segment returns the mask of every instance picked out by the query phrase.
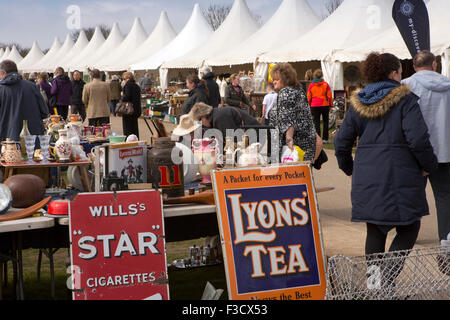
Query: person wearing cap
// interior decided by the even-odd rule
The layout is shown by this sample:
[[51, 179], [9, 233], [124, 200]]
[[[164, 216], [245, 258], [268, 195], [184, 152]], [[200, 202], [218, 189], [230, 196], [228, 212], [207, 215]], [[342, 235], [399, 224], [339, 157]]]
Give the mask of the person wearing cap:
[[221, 103], [221, 97], [219, 87], [216, 81], [214, 80], [215, 76], [210, 67], [205, 66], [201, 68], [199, 72], [200, 76], [200, 80], [201, 79], [205, 81], [208, 88], [209, 94], [208, 104], [212, 106], [214, 108], [218, 108], [220, 103]]
[[190, 113], [190, 115], [194, 121], [201, 121], [204, 127], [221, 131], [224, 137], [226, 137], [226, 130], [236, 130], [242, 128], [242, 126], [259, 126], [260, 124], [256, 119], [245, 112], [241, 112], [239, 109], [232, 107], [228, 107], [214, 108], [204, 103], [196, 103]]

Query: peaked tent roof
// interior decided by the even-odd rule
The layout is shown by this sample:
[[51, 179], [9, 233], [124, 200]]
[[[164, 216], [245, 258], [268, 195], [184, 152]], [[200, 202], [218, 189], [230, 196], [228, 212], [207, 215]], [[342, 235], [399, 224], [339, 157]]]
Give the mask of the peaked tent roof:
[[44, 57], [34, 64], [30, 69], [32, 71], [40, 71], [42, 67], [43, 66], [53, 59], [59, 51], [61, 49], [62, 45], [58, 37], [56, 37], [51, 47]]
[[173, 40], [166, 46], [147, 59], [139, 62], [131, 66], [131, 70], [154, 70], [159, 68], [163, 63], [180, 57], [186, 53], [197, 48], [206, 42], [213, 34], [213, 30], [206, 20], [201, 11], [199, 4], [195, 4], [193, 11], [190, 18], [183, 29], [174, 40]]
[[84, 30], [81, 30], [81, 31], [76, 42], [73, 47], [67, 55], [60, 60], [59, 61], [59, 66], [63, 67], [64, 69], [68, 69], [68, 68], [70, 64], [73, 60], [78, 58], [79, 56], [83, 51], [89, 44], [89, 40], [88, 40]]
[[5, 51], [4, 48], [0, 48], [0, 59], [1, 61], [3, 54], [4, 56]]
[[27, 55], [18, 65], [18, 69], [24, 71], [30, 71], [34, 64], [36, 63], [44, 57], [44, 55], [37, 41], [35, 41], [31, 49]]
[[[337, 52], [333, 55], [333, 59], [338, 61], [345, 62], [363, 61], [369, 52], [376, 51], [382, 53], [389, 52], [401, 59], [412, 59], [411, 55], [397, 27], [393, 27], [380, 34], [354, 46]], [[450, 21], [448, 18], [448, 10], [442, 10], [448, 6], [448, 0], [432, 0], [427, 3], [430, 19], [431, 46], [434, 53], [440, 56], [450, 45], [450, 38], [447, 33], [441, 31], [450, 29]]]
[[148, 38], [127, 61], [124, 61], [124, 65], [126, 65], [128, 69], [132, 64], [137, 63], [145, 59], [150, 57], [157, 52], [162, 49], [172, 41], [176, 38], [177, 34], [172, 25], [168, 17], [167, 12], [163, 11], [157, 24], [150, 36]]
[[96, 54], [101, 47], [105, 43], [105, 39], [102, 32], [101, 27], [97, 26], [90, 42], [89, 43], [78, 56], [73, 57], [70, 62], [67, 63], [67, 68], [71, 70], [82, 69], [86, 67], [84, 63], [87, 60], [93, 55]]
[[260, 61], [265, 62], [293, 62], [302, 61], [323, 60], [335, 51], [339, 50], [352, 46], [376, 35], [394, 26], [394, 22], [391, 15], [394, 0], [345, 0], [337, 9], [337, 10], [320, 24], [306, 34], [282, 47], [267, 53], [260, 57]]
[[230, 12], [226, 19], [207, 42], [199, 48], [194, 50], [179, 58], [162, 64], [164, 68], [197, 68], [201, 67], [206, 59], [219, 55], [233, 47], [240, 45], [243, 41], [247, 39], [259, 29], [259, 27], [252, 15], [245, 1], [246, 0], [235, 0]]
[[122, 62], [135, 52], [135, 50], [139, 48], [147, 39], [148, 35], [143, 26], [140, 18], [136, 18], [130, 31], [126, 38], [122, 42], [119, 47], [112, 50], [111, 54], [106, 57], [98, 62], [100, 69], [107, 71], [115, 71], [126, 70], [128, 67], [124, 67]]
[[39, 64], [40, 71], [53, 72], [56, 68], [60, 66], [59, 62], [67, 56], [70, 52], [74, 45], [74, 43], [70, 34], [67, 34], [66, 38], [62, 46], [61, 47], [55, 55], [51, 57], [51, 59], [46, 60], [44, 64]]
[[10, 53], [5, 59], [6, 60], [10, 60], [18, 64], [23, 60], [23, 58], [19, 52], [15, 45], [13, 45], [13, 47]]
[[278, 9], [270, 19], [264, 26], [238, 47], [234, 47], [218, 57], [212, 57], [207, 60], [205, 64], [212, 66], [235, 65], [251, 63], [255, 62], [256, 58], [274, 48], [277, 48], [287, 43], [293, 39], [300, 37], [318, 25], [320, 21], [306, 0], [284, 0]]
[[3, 56], [1, 57], [0, 62], [4, 60], [6, 60], [6, 59], [9, 55], [11, 52], [11, 50], [8, 46], [5, 51]]
[[125, 37], [121, 31], [118, 23], [114, 23], [111, 31], [108, 37], [101, 47], [90, 57], [86, 57], [86, 58], [83, 62], [82, 68], [89, 68], [98, 67], [99, 61], [101, 62], [101, 60], [119, 47], [123, 41], [124, 41]]

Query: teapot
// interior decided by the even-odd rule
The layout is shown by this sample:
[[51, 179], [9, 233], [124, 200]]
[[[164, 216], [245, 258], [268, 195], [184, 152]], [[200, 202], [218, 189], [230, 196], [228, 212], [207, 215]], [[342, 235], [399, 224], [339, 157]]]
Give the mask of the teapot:
[[5, 142], [2, 142], [2, 149], [1, 147], [2, 155], [2, 159], [6, 164], [10, 164], [19, 163], [22, 161], [22, 156], [20, 146], [21, 145], [14, 141], [12, 141], [8, 138]]

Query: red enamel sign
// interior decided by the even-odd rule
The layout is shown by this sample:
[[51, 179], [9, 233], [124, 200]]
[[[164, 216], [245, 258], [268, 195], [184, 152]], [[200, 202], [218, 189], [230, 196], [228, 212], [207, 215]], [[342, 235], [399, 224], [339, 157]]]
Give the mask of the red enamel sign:
[[169, 295], [164, 234], [164, 224], [161, 194], [156, 191], [132, 191], [128, 192], [80, 194], [70, 205], [70, 226], [73, 294], [74, 300], [169, 300]]

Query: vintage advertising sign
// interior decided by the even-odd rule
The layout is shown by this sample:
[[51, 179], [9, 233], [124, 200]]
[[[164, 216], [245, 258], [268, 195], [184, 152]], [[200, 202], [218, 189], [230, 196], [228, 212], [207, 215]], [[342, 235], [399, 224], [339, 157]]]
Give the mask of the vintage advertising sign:
[[314, 185], [310, 165], [300, 165], [259, 168], [251, 168], [214, 171], [213, 182], [218, 213], [219, 224], [223, 241], [223, 248], [229, 295], [230, 300], [323, 300], [326, 293], [326, 282], [323, 247]]
[[73, 300], [169, 300], [169, 295], [164, 233], [164, 224], [161, 194], [157, 191], [129, 191], [114, 193], [93, 193], [79, 194], [75, 200], [70, 203], [70, 231], [72, 270], [72, 280], [74, 287]]

